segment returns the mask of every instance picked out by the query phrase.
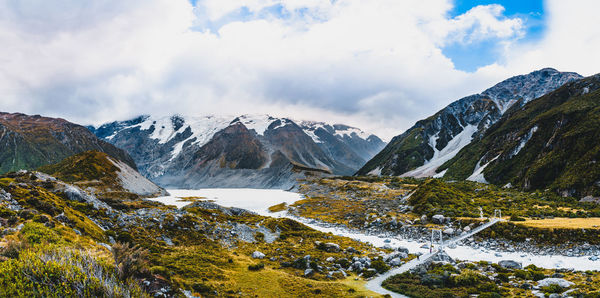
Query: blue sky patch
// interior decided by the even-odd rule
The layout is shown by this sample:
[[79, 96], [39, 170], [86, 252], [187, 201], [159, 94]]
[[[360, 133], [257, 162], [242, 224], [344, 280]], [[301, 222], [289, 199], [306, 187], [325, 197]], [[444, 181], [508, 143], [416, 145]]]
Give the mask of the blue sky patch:
[[[463, 14], [475, 6], [482, 5], [498, 4], [505, 7], [504, 16], [510, 18], [518, 17], [523, 20], [525, 32], [524, 38], [520, 41], [533, 41], [542, 37], [545, 29], [544, 16], [544, 7], [543, 0], [529, 0], [525, 1], [521, 0], [495, 1], [456, 0], [454, 9], [451, 12], [450, 17], [455, 17]], [[499, 40], [486, 40], [479, 42], [466, 45], [455, 43], [450, 44], [442, 49], [443, 54], [451, 59], [457, 69], [470, 72], [477, 70], [477, 68], [490, 64], [498, 60], [500, 53], [501, 45]]]

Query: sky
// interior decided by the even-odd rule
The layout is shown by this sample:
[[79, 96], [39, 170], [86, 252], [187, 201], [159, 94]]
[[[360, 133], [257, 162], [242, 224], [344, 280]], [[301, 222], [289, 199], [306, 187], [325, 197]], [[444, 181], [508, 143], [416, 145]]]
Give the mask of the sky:
[[480, 92], [509, 77], [547, 67], [589, 75], [600, 72], [600, 28], [595, 21], [600, 2], [595, 0], [498, 1], [446, 0], [130, 0], [0, 0], [0, 111], [60, 117], [81, 124], [99, 124], [109, 121], [129, 119], [141, 114], [228, 115], [267, 114], [301, 120], [310, 120], [349, 124], [377, 134], [387, 140], [461, 97]]

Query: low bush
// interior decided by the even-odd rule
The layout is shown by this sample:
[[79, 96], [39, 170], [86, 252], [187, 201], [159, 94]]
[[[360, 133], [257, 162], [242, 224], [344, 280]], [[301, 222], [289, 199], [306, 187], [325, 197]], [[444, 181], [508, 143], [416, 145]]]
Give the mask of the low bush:
[[100, 262], [84, 251], [60, 249], [56, 248], [47, 248], [43, 250], [37, 250], [29, 249], [22, 251], [17, 259], [10, 259], [2, 263], [0, 267], [0, 297], [149, 297], [133, 280], [121, 281], [113, 274], [114, 270], [110, 264]]
[[126, 280], [131, 277], [138, 276], [142, 276], [148, 273], [148, 259], [149, 251], [138, 246], [131, 246], [127, 243], [117, 243], [112, 246], [112, 250], [115, 264], [118, 273], [121, 280]]
[[263, 263], [258, 263], [260, 264], [253, 264], [248, 266], [248, 270], [253, 271], [258, 271], [264, 269], [264, 267], [265, 267]]

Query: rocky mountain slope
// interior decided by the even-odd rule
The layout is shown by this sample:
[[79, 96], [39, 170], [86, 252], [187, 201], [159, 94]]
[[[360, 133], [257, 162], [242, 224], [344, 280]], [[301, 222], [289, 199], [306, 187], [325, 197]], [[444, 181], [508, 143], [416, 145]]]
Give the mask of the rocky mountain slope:
[[418, 177], [434, 176], [441, 165], [452, 158], [475, 138], [479, 138], [488, 128], [499, 120], [506, 111], [516, 103], [520, 106], [565, 84], [582, 78], [577, 73], [562, 72], [549, 68], [545, 68], [531, 73], [510, 78], [478, 94], [465, 97], [454, 102], [430, 117], [419, 121], [412, 127], [402, 134], [393, 138], [385, 148], [356, 173], [360, 175], [398, 175]]
[[126, 193], [132, 194], [143, 197], [154, 197], [168, 194], [165, 190], [156, 185], [125, 163], [111, 157], [105, 153], [96, 151], [87, 151], [69, 157], [56, 164], [44, 166], [39, 169], [41, 171], [68, 183], [72, 183], [94, 194], [110, 195], [114, 197], [122, 196]]
[[289, 188], [295, 185], [296, 179], [311, 175], [331, 174], [346, 175], [353, 174], [356, 170], [386, 144], [377, 137], [366, 134], [358, 129], [342, 125], [331, 125], [313, 122], [298, 122], [288, 119], [271, 117], [267, 115], [245, 115], [238, 117], [220, 117], [216, 116], [194, 117], [176, 115], [159, 118], [148, 116], [142, 116], [128, 121], [108, 123], [97, 128], [89, 127], [96, 135], [129, 152], [136, 162], [142, 174], [163, 186], [196, 188], [201, 187], [238, 187]]
[[18, 113], [0, 113], [0, 173], [25, 169], [33, 169], [40, 166], [58, 162], [71, 155], [90, 150], [94, 150], [104, 152], [116, 159], [122, 161], [131, 167], [136, 168], [134, 161], [126, 152], [98, 138], [85, 127], [71, 123], [63, 119], [43, 117], [38, 115], [31, 116]]
[[508, 110], [501, 120], [489, 128], [482, 138], [468, 145], [439, 169], [449, 179], [465, 179], [524, 188], [525, 190], [551, 188], [565, 195], [581, 196], [588, 195], [600, 196], [600, 167], [597, 163], [600, 157], [600, 147], [597, 142], [600, 137], [600, 74], [569, 83], [553, 92], [523, 105], [519, 103]]

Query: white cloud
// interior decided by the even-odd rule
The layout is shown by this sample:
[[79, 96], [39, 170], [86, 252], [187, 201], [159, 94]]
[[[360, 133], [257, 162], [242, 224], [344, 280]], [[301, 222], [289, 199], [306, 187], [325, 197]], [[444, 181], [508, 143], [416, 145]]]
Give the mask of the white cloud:
[[481, 5], [474, 7], [465, 13], [455, 18], [448, 21], [449, 35], [448, 41], [452, 42], [471, 43], [483, 40], [496, 38], [505, 39], [522, 37], [524, 33], [524, 28], [522, 20], [518, 18], [503, 18], [504, 7], [500, 5], [495, 4], [493, 5]]
[[600, 59], [595, 58], [600, 51], [600, 28], [597, 24], [597, 13], [600, 9], [600, 2], [593, 0], [564, 1], [556, 0], [547, 0], [545, 4], [547, 27], [545, 34], [540, 40], [511, 44], [505, 50], [503, 59], [492, 65], [483, 68], [478, 72], [493, 72], [507, 74], [515, 74], [545, 67], [552, 67], [564, 71], [574, 71], [586, 76], [600, 72]]
[[[0, 110], [15, 111], [60, 116], [79, 123], [98, 122], [131, 117], [141, 113], [231, 114], [246, 113], [264, 113], [316, 120], [338, 121], [376, 131], [387, 137], [393, 136], [452, 101], [468, 94], [481, 91], [509, 73], [502, 63], [482, 69], [473, 74], [457, 70], [450, 59], [443, 55], [440, 47], [453, 42], [475, 42], [486, 39], [495, 39], [511, 50], [523, 29], [520, 19], [503, 17], [500, 5], [479, 6], [458, 17], [448, 17], [452, 4], [450, 0], [417, 1], [315, 0], [201, 0], [195, 10], [187, 0], [78, 1], [74, 0], [38, 1], [0, 0], [0, 91]], [[224, 16], [238, 13], [242, 10], [250, 14], [246, 19], [230, 20]], [[191, 31], [191, 27], [209, 22], [216, 26], [208, 30]], [[269, 11], [274, 5], [280, 6], [284, 12]], [[521, 73], [533, 70], [525, 67], [519, 65]], [[532, 46], [527, 53], [536, 53]]]

